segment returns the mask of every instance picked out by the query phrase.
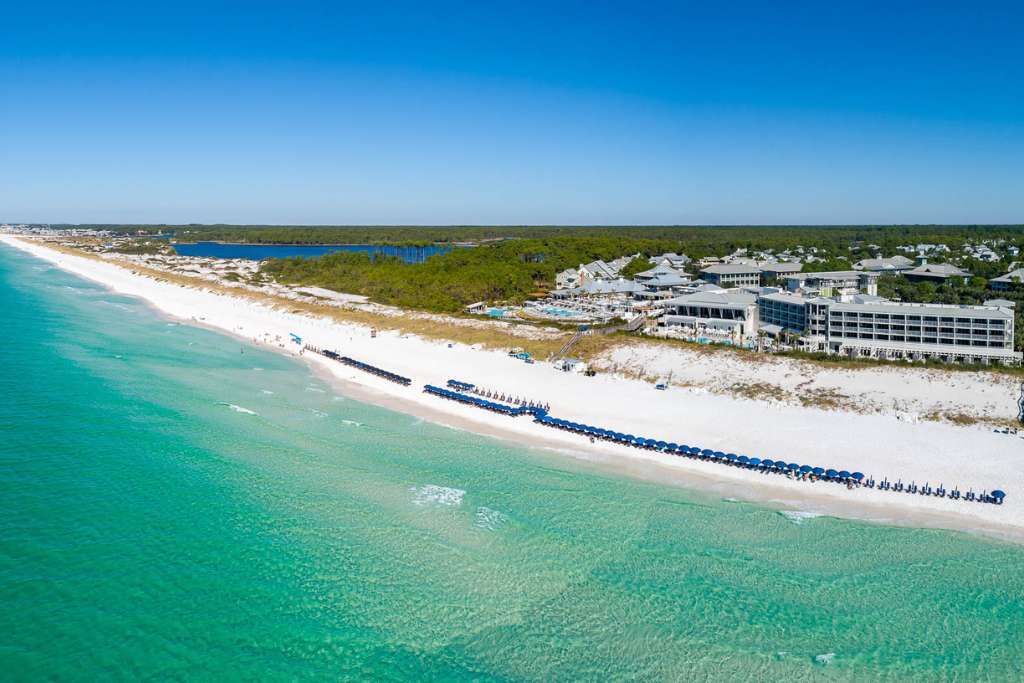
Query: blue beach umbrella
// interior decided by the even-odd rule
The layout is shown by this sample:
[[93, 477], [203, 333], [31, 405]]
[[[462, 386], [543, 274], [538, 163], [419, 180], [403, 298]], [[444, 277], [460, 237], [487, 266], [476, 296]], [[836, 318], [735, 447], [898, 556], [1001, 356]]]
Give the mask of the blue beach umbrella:
[[1001, 499], [1005, 498], [1006, 493], [1001, 490], [993, 490], [990, 494], [991, 497], [995, 499]]
[[677, 451], [679, 448], [678, 444], [670, 442], [666, 445], [667, 450]]
[[838, 474], [837, 470], [831, 469], [827, 469], [825, 473], [826, 477], [832, 478], [836, 477]]
[[844, 470], [839, 472], [838, 476], [841, 478], [845, 479], [849, 479], [851, 477], [851, 473], [847, 471]]
[[789, 470], [793, 470], [796, 471], [800, 469], [800, 466], [796, 463], [789, 463], [788, 466], [787, 466]]
[[815, 467], [812, 469], [812, 473], [818, 476], [825, 474], [825, 469], [820, 467]]
[[738, 461], [742, 464], [747, 465], [745, 464], [749, 464], [750, 460], [751, 459], [747, 456], [743, 455], [738, 457]]
[[852, 478], [858, 481], [864, 479], [864, 474], [860, 472], [856, 472], [852, 473], [851, 478]]
[[812, 472], [813, 468], [811, 466], [807, 465], [802, 465], [799, 469], [799, 471], [803, 473], [807, 473]]
[[759, 458], [755, 457], [751, 457], [749, 460], [749, 465], [753, 467], [762, 465], [762, 461]]
[[739, 459], [739, 456], [733, 453], [729, 453], [725, 455], [726, 459], [730, 460], [731, 461], [735, 461]]
[[700, 451], [700, 454], [704, 456], [710, 456], [714, 454], [714, 450], [705, 448]]
[[774, 466], [774, 461], [770, 459], [765, 459], [761, 461], [761, 465], [765, 467], [770, 468]]

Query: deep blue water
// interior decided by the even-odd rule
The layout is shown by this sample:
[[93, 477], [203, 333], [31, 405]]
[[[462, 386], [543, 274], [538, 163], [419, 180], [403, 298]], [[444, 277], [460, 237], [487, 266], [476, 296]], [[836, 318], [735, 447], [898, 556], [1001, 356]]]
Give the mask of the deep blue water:
[[419, 263], [434, 255], [449, 252], [451, 247], [427, 246], [359, 245], [290, 245], [246, 244], [207, 242], [173, 244], [177, 254], [188, 256], [260, 260], [271, 258], [314, 257], [340, 251], [361, 252], [368, 252], [373, 255], [382, 254], [389, 256], [397, 256], [410, 263]]

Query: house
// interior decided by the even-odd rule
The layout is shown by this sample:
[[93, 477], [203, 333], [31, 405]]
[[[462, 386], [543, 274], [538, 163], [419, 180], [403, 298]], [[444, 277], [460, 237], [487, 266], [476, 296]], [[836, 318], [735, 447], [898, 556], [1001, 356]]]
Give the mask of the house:
[[556, 289], [570, 289], [580, 285], [580, 275], [578, 269], [570, 268], [558, 273], [555, 280]]
[[931, 282], [937, 284], [941, 284], [951, 279], [955, 280], [959, 280], [965, 283], [971, 278], [971, 273], [963, 270], [951, 264], [947, 263], [931, 264], [925, 263], [915, 268], [903, 272], [903, 276], [908, 280], [914, 282]]
[[1024, 288], [1024, 269], [1019, 268], [1006, 274], [989, 280], [990, 286], [995, 291], [1004, 291]]
[[761, 270], [757, 265], [750, 265], [730, 263], [731, 264], [719, 264], [708, 266], [701, 271], [703, 280], [724, 287], [743, 287], [748, 286], [755, 287], [760, 285]]
[[669, 252], [658, 256], [653, 256], [648, 259], [650, 263], [655, 266], [664, 265], [679, 270], [683, 270], [692, 260], [685, 255]]
[[859, 261], [853, 265], [853, 269], [877, 272], [899, 272], [912, 269], [914, 267], [914, 263], [911, 259], [898, 255], [887, 258], [876, 258], [866, 259]]

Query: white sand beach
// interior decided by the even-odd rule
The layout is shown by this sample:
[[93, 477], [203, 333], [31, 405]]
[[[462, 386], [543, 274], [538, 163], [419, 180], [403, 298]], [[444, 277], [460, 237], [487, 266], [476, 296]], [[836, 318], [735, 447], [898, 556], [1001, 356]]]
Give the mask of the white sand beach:
[[[438, 422], [593, 461], [602, 467], [657, 481], [694, 486], [726, 496], [771, 502], [780, 507], [902, 524], [958, 528], [1024, 540], [1024, 439], [991, 431], [991, 427], [965, 426], [916, 419], [930, 404], [966, 402], [1010, 414], [1002, 398], [1011, 382], [997, 389], [969, 374], [903, 368], [825, 372], [820, 383], [843, 394], [884, 394], [887, 386], [908, 411], [892, 410], [893, 401], [880, 397], [878, 410], [866, 414], [842, 410], [823, 410], [786, 401], [737, 398], [700, 387], [655, 391], [650, 383], [605, 373], [593, 377], [561, 372], [544, 362], [528, 365], [505, 354], [382, 331], [373, 339], [367, 327], [279, 309], [247, 299], [156, 280], [113, 263], [65, 254], [40, 243], [3, 234], [0, 240], [118, 292], [142, 298], [169, 316], [222, 330], [255, 343], [299, 356], [300, 347], [288, 339], [294, 333], [310, 345], [330, 349], [413, 379], [412, 387], [397, 385], [311, 353], [302, 356], [357, 397]], [[421, 392], [424, 384], [444, 385], [451, 377], [504, 393], [548, 403], [557, 417], [649, 437], [740, 454], [864, 472], [870, 476], [979, 492], [999, 488], [1008, 494], [1001, 506], [842, 486], [824, 482], [811, 483], [601, 442], [591, 444], [583, 437], [546, 428], [525, 417], [510, 418], [439, 399]], [[761, 373], [795, 373], [788, 360], [741, 368], [732, 362], [677, 365], [670, 350], [644, 359], [653, 374], [717, 373], [723, 382], [751, 382]]]

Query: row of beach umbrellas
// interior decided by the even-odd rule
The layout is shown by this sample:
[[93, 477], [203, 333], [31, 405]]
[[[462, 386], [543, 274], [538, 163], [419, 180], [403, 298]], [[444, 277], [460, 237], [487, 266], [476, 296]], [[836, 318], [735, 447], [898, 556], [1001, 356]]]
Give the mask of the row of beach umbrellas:
[[676, 455], [711, 460], [753, 469], [757, 468], [782, 472], [790, 471], [800, 474], [811, 474], [828, 479], [862, 481], [865, 477], [864, 473], [844, 470], [829, 469], [779, 460], [764, 459], [670, 442], [642, 437], [560, 419], [549, 415], [541, 415], [536, 418], [536, 422], [557, 428], [640, 448]]
[[[423, 390], [439, 396], [512, 416], [532, 414], [538, 423], [555, 428], [634, 447], [685, 457], [692, 457], [750, 469], [757, 469], [768, 472], [791, 473], [798, 475], [809, 475], [835, 481], [861, 483], [866, 475], [858, 471], [841, 470], [766, 458], [760, 458], [652, 439], [552, 417], [544, 408], [506, 405], [427, 384]], [[1006, 494], [1000, 490], [993, 490], [987, 497], [993, 503], [1002, 504]], [[449, 379], [448, 385], [470, 391], [474, 385]]]

